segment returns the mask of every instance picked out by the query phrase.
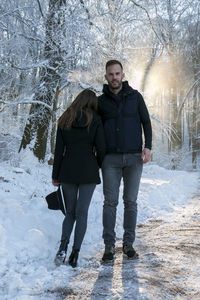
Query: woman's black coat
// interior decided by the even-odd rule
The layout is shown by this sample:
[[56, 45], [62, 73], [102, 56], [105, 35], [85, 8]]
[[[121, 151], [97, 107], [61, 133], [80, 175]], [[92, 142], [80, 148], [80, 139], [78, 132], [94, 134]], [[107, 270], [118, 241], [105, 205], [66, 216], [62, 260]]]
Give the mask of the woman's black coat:
[[58, 126], [57, 133], [52, 178], [53, 179], [59, 182], [79, 184], [96, 183], [96, 184], [100, 183], [99, 170], [101, 166], [105, 153], [105, 147], [104, 132], [100, 117], [93, 113], [93, 119], [88, 129], [85, 125], [86, 119], [85, 115], [79, 116], [75, 122], [74, 121], [70, 130], [66, 130], [62, 129]]

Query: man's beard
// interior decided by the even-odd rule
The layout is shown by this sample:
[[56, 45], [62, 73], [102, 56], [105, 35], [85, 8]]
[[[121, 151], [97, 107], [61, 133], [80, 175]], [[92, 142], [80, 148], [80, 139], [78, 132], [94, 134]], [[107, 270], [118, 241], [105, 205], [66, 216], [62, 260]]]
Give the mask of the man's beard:
[[114, 81], [114, 83], [119, 83], [115, 85], [114, 86], [112, 82], [109, 82], [108, 84], [111, 90], [112, 88], [112, 90], [119, 89], [121, 87], [122, 83], [122, 81]]

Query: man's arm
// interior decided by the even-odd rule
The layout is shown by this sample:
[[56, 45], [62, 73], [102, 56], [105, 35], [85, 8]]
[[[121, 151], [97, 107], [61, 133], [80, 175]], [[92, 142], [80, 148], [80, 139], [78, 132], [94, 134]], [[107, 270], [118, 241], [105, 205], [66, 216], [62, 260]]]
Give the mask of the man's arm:
[[139, 92], [139, 109], [140, 117], [143, 128], [145, 140], [145, 144], [144, 148], [142, 152], [142, 158], [144, 163], [148, 162], [150, 160], [151, 156], [152, 138], [152, 129], [151, 122], [148, 110], [145, 103], [143, 98], [141, 94]]

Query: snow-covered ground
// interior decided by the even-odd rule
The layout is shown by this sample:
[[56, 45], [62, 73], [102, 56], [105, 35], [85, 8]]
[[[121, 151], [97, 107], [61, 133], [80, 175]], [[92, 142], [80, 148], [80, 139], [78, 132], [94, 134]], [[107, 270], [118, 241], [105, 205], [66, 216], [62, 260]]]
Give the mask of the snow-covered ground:
[[[69, 266], [65, 266], [55, 267], [53, 260], [59, 245], [63, 216], [60, 211], [52, 211], [48, 210], [45, 198], [47, 194], [55, 189], [51, 184], [51, 166], [40, 164], [31, 157], [25, 157], [23, 161], [16, 164], [17, 167], [5, 162], [0, 164], [0, 259], [0, 299], [4, 300], [9, 299], [25, 300], [28, 299], [54, 299], [55, 295], [45, 294], [56, 286], [57, 289], [66, 287], [68, 280], [73, 274], [74, 270]], [[192, 194], [197, 191], [199, 172], [174, 171], [167, 170], [151, 163], [144, 166], [138, 199], [138, 223], [147, 223], [149, 219], [170, 218], [170, 214], [186, 204]], [[103, 249], [102, 234], [102, 208], [103, 204], [102, 185], [98, 185], [93, 196], [89, 212], [88, 221], [88, 229], [80, 253], [79, 266], [84, 266], [91, 257], [98, 251]], [[118, 239], [122, 237], [123, 205], [120, 193], [116, 230]]]

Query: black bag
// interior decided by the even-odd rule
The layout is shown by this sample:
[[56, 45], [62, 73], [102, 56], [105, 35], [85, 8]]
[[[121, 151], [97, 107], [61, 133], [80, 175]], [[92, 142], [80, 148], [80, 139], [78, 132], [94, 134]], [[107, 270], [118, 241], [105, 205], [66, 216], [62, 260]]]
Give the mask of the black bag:
[[64, 215], [66, 215], [66, 200], [64, 196], [62, 187], [60, 184], [57, 190], [57, 191], [51, 193], [46, 196], [45, 198], [47, 202], [48, 206], [49, 209], [54, 210], [61, 210]]

